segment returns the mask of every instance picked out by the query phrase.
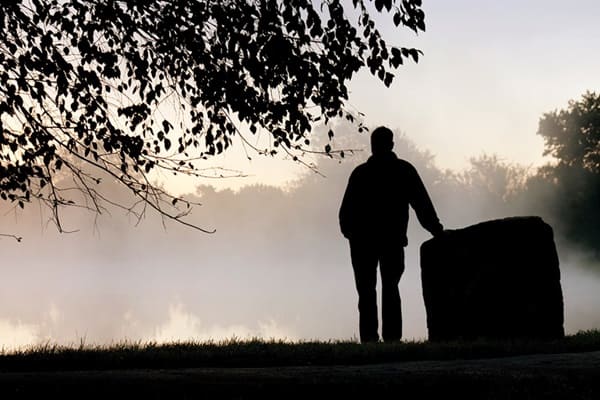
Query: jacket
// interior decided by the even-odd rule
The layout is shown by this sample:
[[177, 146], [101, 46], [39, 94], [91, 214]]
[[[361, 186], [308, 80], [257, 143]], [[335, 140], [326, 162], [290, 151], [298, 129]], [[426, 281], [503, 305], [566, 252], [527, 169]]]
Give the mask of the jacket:
[[350, 177], [339, 212], [339, 222], [342, 233], [347, 239], [354, 240], [368, 239], [383, 242], [394, 242], [406, 246], [408, 242], [406, 236], [409, 214], [409, 205], [413, 208], [421, 225], [427, 230], [434, 235], [443, 230], [432, 203], [424, 185], [416, 170], [409, 162], [399, 159], [392, 151], [371, 156], [368, 161], [355, 168]]

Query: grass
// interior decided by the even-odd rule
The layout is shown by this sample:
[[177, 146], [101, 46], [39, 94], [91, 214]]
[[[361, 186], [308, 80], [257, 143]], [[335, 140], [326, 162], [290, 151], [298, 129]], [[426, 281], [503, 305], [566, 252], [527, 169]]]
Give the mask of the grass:
[[531, 354], [600, 351], [600, 330], [578, 332], [561, 340], [547, 341], [528, 341], [524, 340], [498, 341], [483, 340], [468, 342], [446, 342], [442, 343], [420, 342], [383, 343], [363, 345], [348, 341], [331, 341], [327, 342], [309, 341], [299, 342], [231, 339], [220, 342], [186, 342], [166, 344], [126, 342], [108, 346], [93, 346], [82, 344], [76, 348], [48, 344], [0, 354], [0, 371], [33, 371], [145, 369], [248, 367], [351, 365], [407, 361], [467, 359], [502, 357]]

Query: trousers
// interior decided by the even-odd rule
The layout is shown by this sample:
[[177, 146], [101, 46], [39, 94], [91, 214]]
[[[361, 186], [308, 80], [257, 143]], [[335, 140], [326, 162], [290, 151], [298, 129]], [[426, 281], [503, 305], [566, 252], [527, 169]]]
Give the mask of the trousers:
[[401, 245], [385, 244], [371, 240], [364, 239], [360, 240], [350, 240], [351, 258], [358, 295], [359, 325], [361, 343], [379, 341], [378, 328], [378, 315], [376, 285], [377, 281], [377, 270], [378, 264], [380, 268], [382, 296], [381, 304], [382, 310], [382, 336], [384, 341], [396, 341], [402, 338], [402, 323], [401, 302], [398, 285], [404, 269], [404, 249]]

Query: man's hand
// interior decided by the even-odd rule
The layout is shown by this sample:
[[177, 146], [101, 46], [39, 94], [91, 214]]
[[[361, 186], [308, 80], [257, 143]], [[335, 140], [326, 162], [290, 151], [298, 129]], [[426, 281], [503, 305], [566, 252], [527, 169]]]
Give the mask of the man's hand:
[[450, 236], [451, 234], [454, 230], [452, 229], [443, 229], [433, 234], [434, 238], [444, 238]]
[[446, 232], [441, 224], [439, 224], [437, 228], [434, 230], [430, 232], [434, 237], [438, 237], [441, 236]]

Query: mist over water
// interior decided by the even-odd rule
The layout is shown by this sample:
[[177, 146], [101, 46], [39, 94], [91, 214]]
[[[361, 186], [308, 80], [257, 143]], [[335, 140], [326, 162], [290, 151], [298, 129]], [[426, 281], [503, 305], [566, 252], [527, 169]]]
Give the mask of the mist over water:
[[[338, 147], [365, 148], [340, 164], [336, 160], [320, 159], [318, 168], [327, 178], [310, 173], [285, 189], [263, 186], [246, 187], [236, 192], [199, 185], [193, 196], [204, 205], [193, 210], [192, 221], [204, 227], [218, 229], [211, 236], [169, 223], [164, 230], [160, 217], [150, 214], [136, 227], [136, 219], [117, 210], [97, 218], [81, 210], [70, 210], [65, 215], [65, 228], [80, 229], [76, 233], [58, 234], [35, 203], [21, 211], [2, 206], [2, 232], [24, 236], [22, 244], [5, 237], [0, 240], [2, 259], [0, 287], [0, 343], [5, 349], [48, 342], [66, 344], [105, 344], [128, 340], [134, 341], [213, 340], [256, 337], [284, 339], [353, 339], [358, 337], [358, 310], [348, 246], [338, 229], [338, 208], [351, 170], [368, 157], [367, 136], [336, 139]], [[430, 155], [415, 148], [407, 138], [397, 136], [395, 150], [398, 156], [414, 163], [426, 184], [441, 220], [446, 228], [459, 228], [488, 219], [515, 215], [536, 214], [544, 216], [543, 205], [525, 202], [509, 205], [502, 201], [503, 179], [478, 179], [475, 171], [461, 181], [449, 172], [437, 170]], [[600, 327], [600, 267], [559, 240], [567, 333]], [[405, 271], [400, 284], [403, 305], [404, 337], [408, 339], [426, 339], [425, 309], [422, 298], [418, 253], [420, 244], [431, 236], [419, 226], [412, 211]], [[107, 187], [118, 197], [125, 196], [118, 187]]]

